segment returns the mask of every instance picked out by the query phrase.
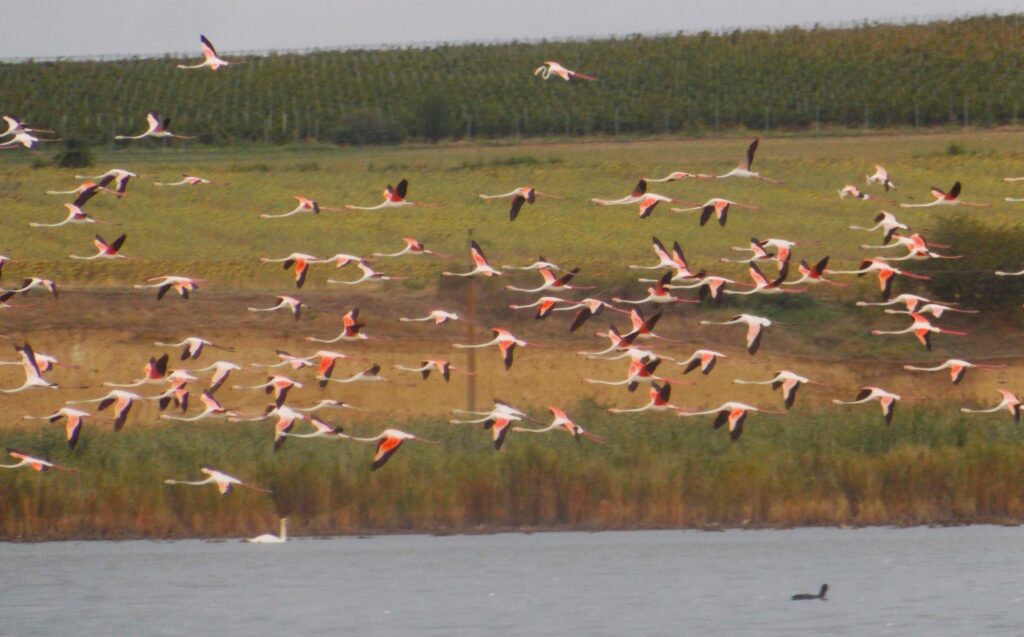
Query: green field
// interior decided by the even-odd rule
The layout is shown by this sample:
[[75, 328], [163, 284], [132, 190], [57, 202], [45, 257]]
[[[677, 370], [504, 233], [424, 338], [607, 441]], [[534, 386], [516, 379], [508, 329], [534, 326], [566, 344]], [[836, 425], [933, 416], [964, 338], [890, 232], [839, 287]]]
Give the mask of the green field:
[[[818, 288], [782, 299], [728, 300], [720, 310], [691, 304], [668, 308], [658, 333], [682, 341], [657, 348], [674, 357], [707, 345], [729, 354], [712, 375], [675, 387], [674, 404], [701, 410], [731, 399], [777, 409], [779, 396], [765, 387], [736, 387], [732, 379], [765, 379], [774, 370], [790, 368], [835, 387], [804, 389], [790, 417], [751, 417], [746, 435], [734, 446], [706, 420], [614, 417], [600, 413], [605, 406], [640, 406], [647, 396], [581, 384], [583, 377], [618, 378], [625, 364], [582, 360], [572, 352], [602, 348], [591, 333], [621, 319], [605, 315], [571, 336], [566, 314], [540, 322], [504, 307], [531, 297], [502, 290], [505, 283], [532, 286], [536, 275], [518, 274], [477, 282], [476, 342], [495, 324], [532, 341], [506, 373], [494, 349], [478, 351], [473, 381], [479, 407], [498, 396], [546, 420], [546, 404], [567, 406], [584, 427], [610, 439], [608, 446], [577, 449], [565, 435], [510, 440], [508, 450], [494, 454], [486, 432], [443, 425], [451, 408], [466, 406], [468, 378], [456, 372], [450, 384], [391, 371], [391, 365], [441, 356], [465, 367], [467, 354], [449, 348], [469, 338], [466, 323], [434, 327], [396, 321], [439, 306], [465, 313], [468, 283], [440, 277], [441, 270], [469, 270], [468, 235], [471, 230], [494, 264], [531, 262], [540, 253], [566, 267], [580, 266], [579, 284], [597, 286], [589, 295], [639, 297], [643, 291], [628, 263], [654, 263], [649, 237], [680, 241], [694, 267], [746, 280], [743, 267], [718, 262], [753, 236], [794, 239], [797, 259], [829, 256], [834, 269], [852, 269], [879, 237], [846, 229], [870, 222], [879, 206], [836, 196], [845, 183], [861, 184], [876, 162], [886, 164], [899, 188], [896, 201], [928, 202], [928, 187], [963, 182], [963, 199], [991, 203], [990, 208], [893, 209], [902, 220], [966, 257], [950, 264], [914, 263], [907, 269], [959, 281], [950, 266], [989, 277], [994, 265], [1024, 266], [1024, 248], [1010, 242], [959, 246], [955, 240], [963, 218], [975, 221], [972, 231], [1019, 238], [1019, 209], [1001, 199], [1023, 194], [1001, 178], [1024, 174], [1024, 133], [1013, 129], [837, 137], [764, 137], [755, 167], [784, 185], [731, 180], [652, 184], [651, 190], [689, 202], [720, 196], [761, 206], [759, 211], [734, 210], [725, 229], [660, 207], [645, 221], [630, 207], [595, 207], [590, 197], [624, 197], [640, 176], [657, 177], [677, 169], [721, 174], [734, 165], [749, 140], [743, 137], [471, 145], [449, 144], [352, 149], [313, 145], [219, 150], [201, 146], [100, 151], [90, 175], [117, 165], [142, 174], [122, 201], [101, 193], [87, 207], [95, 217], [122, 225], [36, 229], [27, 223], [63, 219], [63, 198], [42, 193], [73, 187], [75, 171], [30, 167], [35, 152], [0, 155], [7, 233], [0, 252], [17, 260], [5, 266], [3, 282], [11, 287], [23, 276], [51, 276], [64, 290], [57, 301], [34, 292], [3, 312], [4, 334], [11, 344], [25, 340], [79, 368], [58, 368], [50, 377], [66, 388], [6, 396], [0, 443], [28, 448], [80, 469], [77, 475], [0, 474], [6, 500], [0, 535], [10, 538], [104, 537], [242, 534], [293, 511], [305, 533], [488, 529], [518, 527], [592, 528], [724, 524], [858, 524], [1020, 520], [1019, 437], [1007, 415], [961, 416], [957, 407], [996, 404], [995, 388], [1019, 384], [1019, 281], [1006, 278], [990, 296], [1011, 301], [974, 316], [943, 317], [941, 326], [970, 331], [968, 339], [938, 336], [931, 355], [909, 337], [871, 337], [869, 328], [902, 328], [906, 320], [854, 307], [854, 300], [878, 298], [876, 281], [844, 277], [850, 288]], [[237, 348], [223, 357], [244, 364], [274, 362], [274, 348], [302, 355], [316, 350], [303, 337], [336, 335], [341, 314], [358, 304], [369, 334], [391, 340], [339, 346], [340, 351], [380, 363], [393, 384], [316, 387], [309, 369], [292, 376], [308, 384], [289, 401], [301, 406], [327, 394], [384, 414], [338, 417], [357, 436], [394, 426], [442, 439], [440, 449], [408, 445], [379, 473], [368, 472], [370, 448], [303, 440], [270, 454], [271, 425], [169, 425], [146, 403], [116, 437], [103, 420], [88, 423], [79, 450], [67, 452], [60, 427], [19, 420], [54, 410], [65, 400], [100, 396], [100, 382], [136, 379], [157, 341], [197, 334]], [[290, 273], [257, 260], [298, 251], [320, 256], [398, 251], [403, 236], [415, 236], [454, 260], [413, 257], [377, 261], [379, 270], [408, 279], [349, 287], [326, 284], [326, 278], [355, 278], [353, 271], [314, 266], [305, 287], [296, 293]], [[384, 184], [410, 179], [410, 199], [431, 206], [262, 220], [259, 213], [290, 211], [296, 193], [314, 197], [324, 206], [378, 203]], [[192, 476], [204, 461], [276, 490], [274, 498], [167, 491], [161, 479]], [[742, 328], [699, 328], [698, 320], [731, 315], [741, 309], [782, 321], [768, 333], [761, 353], [751, 359], [742, 349]], [[1004, 359], [1007, 369], [970, 373], [959, 388], [942, 375], [909, 375], [900, 364], [949, 358]], [[877, 406], [833, 408], [830, 398], [852, 398], [860, 385], [876, 383], [905, 395], [892, 428], [883, 428]], [[476, 194], [506, 192], [525, 184], [566, 198], [538, 201], [510, 225], [504, 203], [483, 203]], [[187, 302], [130, 287], [159, 274], [188, 274], [208, 282]], [[109, 239], [125, 231], [127, 262], [73, 262], [67, 254], [89, 254], [96, 229]], [[245, 312], [287, 292], [312, 306], [302, 320]], [[253, 413], [265, 404], [264, 395], [227, 388], [218, 395], [226, 406]], [[185, 172], [210, 178], [216, 185], [171, 189], [151, 186]], [[21, 371], [0, 366], [0, 388], [21, 384]], [[251, 368], [228, 383], [256, 384], [263, 371]], [[747, 491], [751, 475], [764, 476], [771, 489]], [[972, 301], [978, 290], [965, 283], [954, 300]], [[898, 281], [895, 290], [930, 292], [927, 286]], [[347, 361], [336, 376], [362, 369], [367, 361]], [[200, 368], [222, 352], [181, 367]], [[305, 490], [308, 471], [319, 477]]]

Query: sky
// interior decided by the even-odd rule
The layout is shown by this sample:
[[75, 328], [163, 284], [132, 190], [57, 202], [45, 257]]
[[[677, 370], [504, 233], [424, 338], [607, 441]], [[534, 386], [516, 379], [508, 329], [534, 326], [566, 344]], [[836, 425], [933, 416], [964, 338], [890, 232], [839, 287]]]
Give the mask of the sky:
[[118, 55], [149, 55], [198, 51], [198, 34], [208, 35], [220, 52], [351, 47], [447, 42], [578, 37], [796, 25], [945, 18], [966, 14], [1024, 12], [1024, 0], [715, 0], [291, 0], [174, 0], [165, 3], [152, 0], [14, 0], [4, 15], [27, 28], [8, 23], [0, 43], [0, 58]]

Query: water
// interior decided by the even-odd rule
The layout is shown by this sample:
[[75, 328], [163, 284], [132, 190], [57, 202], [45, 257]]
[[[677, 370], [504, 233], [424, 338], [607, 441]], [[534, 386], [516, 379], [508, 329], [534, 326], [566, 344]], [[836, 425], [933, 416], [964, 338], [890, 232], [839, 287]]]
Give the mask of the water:
[[[281, 545], [252, 545], [235, 542], [67, 542], [0, 546], [0, 635], [342, 635], [640, 635], [753, 634], [908, 635], [1021, 634], [1024, 630], [1024, 531], [1019, 528], [977, 526], [955, 528], [758, 530], [714, 533], [691, 531], [507, 534], [472, 536], [386, 536], [370, 538], [300, 539]], [[829, 601], [790, 602], [792, 593], [815, 592], [824, 581], [830, 585]]]

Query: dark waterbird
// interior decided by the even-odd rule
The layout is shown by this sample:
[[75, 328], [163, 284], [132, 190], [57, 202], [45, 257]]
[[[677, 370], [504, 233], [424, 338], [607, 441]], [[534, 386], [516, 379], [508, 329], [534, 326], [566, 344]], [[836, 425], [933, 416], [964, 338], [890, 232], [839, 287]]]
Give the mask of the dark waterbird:
[[826, 596], [828, 589], [828, 583], [822, 585], [819, 594], [797, 594], [792, 596], [791, 600], [795, 601], [812, 600], [818, 600], [827, 601]]

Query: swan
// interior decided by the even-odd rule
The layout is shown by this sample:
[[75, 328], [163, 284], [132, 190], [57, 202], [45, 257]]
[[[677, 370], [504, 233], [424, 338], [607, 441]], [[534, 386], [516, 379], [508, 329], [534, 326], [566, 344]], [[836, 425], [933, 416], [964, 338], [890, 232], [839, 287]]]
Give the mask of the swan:
[[270, 544], [279, 543], [283, 543], [287, 541], [287, 518], [282, 518], [280, 521], [280, 536], [268, 533], [244, 540], [249, 543], [266, 543]]

